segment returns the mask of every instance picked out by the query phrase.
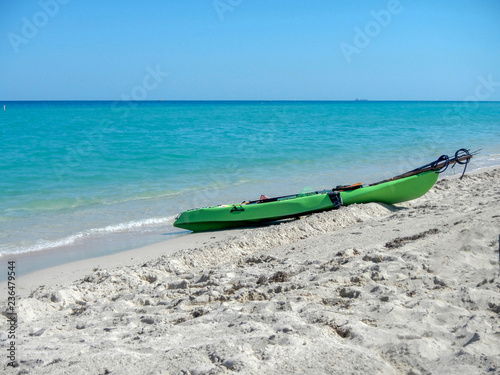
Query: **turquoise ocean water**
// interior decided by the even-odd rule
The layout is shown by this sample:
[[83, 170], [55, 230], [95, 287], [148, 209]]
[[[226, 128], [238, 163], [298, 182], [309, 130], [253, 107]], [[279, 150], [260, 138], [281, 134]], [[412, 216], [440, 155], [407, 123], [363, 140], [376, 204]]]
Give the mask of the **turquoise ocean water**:
[[79, 259], [116, 252], [156, 242], [187, 233], [172, 226], [175, 215], [187, 209], [259, 198], [260, 194], [281, 195], [357, 182], [374, 182], [430, 162], [444, 153], [452, 154], [459, 148], [482, 149], [481, 154], [472, 161], [470, 169], [500, 164], [500, 102], [467, 103], [459, 102], [161, 102], [4, 102], [0, 108], [0, 135], [2, 147], [0, 158], [0, 258], [7, 259], [26, 253], [57, 252], [59, 261]]

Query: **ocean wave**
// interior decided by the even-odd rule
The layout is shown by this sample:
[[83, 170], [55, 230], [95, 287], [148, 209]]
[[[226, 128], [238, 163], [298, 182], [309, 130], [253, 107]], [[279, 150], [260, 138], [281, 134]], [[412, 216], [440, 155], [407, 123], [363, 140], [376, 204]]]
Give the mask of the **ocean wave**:
[[66, 246], [70, 246], [87, 239], [95, 238], [103, 236], [132, 231], [140, 229], [151, 228], [161, 225], [167, 225], [173, 223], [175, 216], [170, 216], [168, 217], [150, 218], [137, 221], [131, 221], [117, 224], [109, 225], [105, 227], [88, 229], [60, 239], [52, 240], [42, 240], [33, 244], [25, 245], [17, 245], [13, 244], [0, 247], [0, 257], [9, 255], [26, 253], [47, 250]]
[[100, 204], [107, 205], [132, 201], [163, 198], [182, 193], [182, 191], [177, 192], [170, 190], [163, 191], [145, 191], [133, 195], [121, 197], [104, 196], [84, 197], [64, 197], [40, 199], [36, 199], [7, 208], [10, 210], [39, 211], [51, 211], [72, 209]]
[[201, 191], [223, 189], [233, 185], [239, 185], [252, 182], [252, 180], [247, 178], [240, 178], [234, 181], [226, 181], [232, 176], [228, 176], [214, 174], [213, 181], [203, 185], [196, 185], [187, 187], [177, 190], [145, 190], [137, 192], [133, 194], [120, 196], [118, 195], [112, 196], [111, 194], [91, 197], [65, 197], [33, 199], [29, 201], [15, 203], [1, 209], [7, 212], [15, 212], [17, 211], [29, 213], [57, 211], [69, 211], [97, 205], [107, 206], [128, 203], [166, 199], [174, 199], [185, 194], [192, 194]]
[[37, 211], [48, 211], [70, 209], [97, 204], [99, 203], [99, 198], [54, 198], [52, 199], [40, 199], [32, 200], [26, 203], [20, 205], [16, 207], [9, 207], [8, 210], [14, 210]]
[[171, 190], [165, 191], [147, 191], [126, 197], [123, 197], [114, 199], [102, 200], [102, 204], [106, 205], [110, 205], [130, 202], [148, 200], [164, 198], [176, 196], [187, 191], [183, 190], [175, 191]]

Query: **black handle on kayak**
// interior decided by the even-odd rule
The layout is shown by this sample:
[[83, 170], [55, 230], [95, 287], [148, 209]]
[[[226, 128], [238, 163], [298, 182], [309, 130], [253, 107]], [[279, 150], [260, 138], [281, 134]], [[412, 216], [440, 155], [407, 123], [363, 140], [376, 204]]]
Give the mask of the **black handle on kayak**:
[[241, 205], [238, 207], [234, 205], [231, 210], [230, 213], [237, 212], [243, 212], [245, 211], [243, 207]]

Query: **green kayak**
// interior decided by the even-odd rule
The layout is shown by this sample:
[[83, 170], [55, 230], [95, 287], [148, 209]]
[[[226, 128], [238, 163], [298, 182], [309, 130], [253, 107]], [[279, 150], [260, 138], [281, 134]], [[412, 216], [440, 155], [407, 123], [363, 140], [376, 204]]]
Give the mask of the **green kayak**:
[[298, 216], [305, 214], [329, 210], [340, 207], [341, 204], [346, 205], [358, 203], [378, 202], [388, 204], [393, 204], [415, 199], [425, 194], [437, 182], [438, 174], [434, 171], [429, 171], [420, 174], [392, 181], [385, 182], [372, 186], [362, 187], [355, 189], [336, 192], [332, 191], [315, 192], [260, 201], [216, 206], [185, 211], [175, 221], [174, 226], [196, 232], [216, 230], [234, 227], [253, 225]]
[[477, 152], [471, 153], [466, 149], [459, 149], [453, 158], [443, 155], [433, 162], [387, 180], [381, 181], [364, 187], [360, 184], [345, 186], [338, 186], [334, 189], [272, 198], [262, 196], [260, 200], [244, 202], [240, 204], [230, 204], [190, 210], [180, 213], [173, 226], [197, 232], [217, 230], [234, 227], [246, 226], [300, 216], [306, 214], [339, 208], [340, 206], [345, 205], [374, 202], [389, 204], [394, 204], [415, 199], [427, 193], [436, 182], [440, 173], [444, 172], [450, 165], [459, 164], [465, 165], [462, 178], [469, 161]]

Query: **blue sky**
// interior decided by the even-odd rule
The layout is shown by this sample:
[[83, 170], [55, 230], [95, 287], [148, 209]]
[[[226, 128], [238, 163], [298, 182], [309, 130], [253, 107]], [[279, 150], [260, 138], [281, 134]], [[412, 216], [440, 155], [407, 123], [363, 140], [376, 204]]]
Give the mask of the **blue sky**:
[[412, 0], [313, 0], [150, 0], [146, 1], [48, 0], [2, 0], [0, 4], [0, 100], [117, 100], [129, 98], [135, 100], [351, 100], [359, 97], [376, 100], [500, 100], [500, 0], [460, 0], [450, 1]]

